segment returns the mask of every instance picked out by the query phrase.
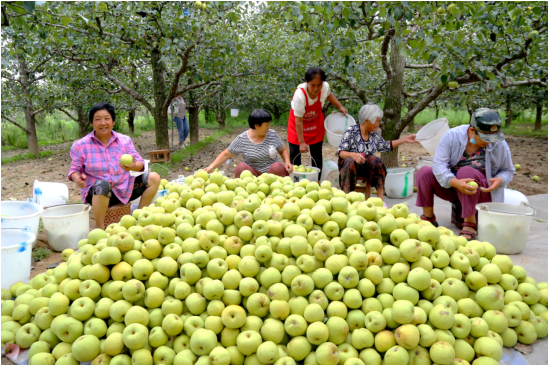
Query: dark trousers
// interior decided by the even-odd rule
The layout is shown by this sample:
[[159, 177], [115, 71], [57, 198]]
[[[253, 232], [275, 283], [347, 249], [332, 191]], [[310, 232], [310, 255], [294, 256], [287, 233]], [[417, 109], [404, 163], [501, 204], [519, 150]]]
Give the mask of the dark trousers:
[[344, 158], [346, 159], [339, 158], [338, 163], [340, 188], [348, 194], [349, 192], [354, 191], [359, 177], [364, 178], [369, 185], [377, 189], [384, 188], [384, 184], [387, 173], [386, 169], [380, 158], [373, 155], [367, 155], [364, 164], [359, 164], [350, 157]]
[[[312, 159], [312, 166], [320, 169], [318, 177], [319, 182], [320, 182], [322, 170], [323, 162], [322, 150], [323, 142], [319, 142], [319, 143], [308, 145]], [[293, 165], [301, 165], [301, 156], [299, 148], [299, 145], [294, 145], [296, 144], [289, 143], [289, 147], [290, 159]]]

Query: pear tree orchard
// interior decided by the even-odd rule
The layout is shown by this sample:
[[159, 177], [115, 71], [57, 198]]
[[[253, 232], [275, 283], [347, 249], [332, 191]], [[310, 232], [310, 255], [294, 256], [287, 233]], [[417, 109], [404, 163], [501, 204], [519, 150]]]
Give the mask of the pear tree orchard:
[[238, 180], [200, 170], [180, 184], [161, 182], [170, 193], [102, 230], [96, 229], [79, 242], [77, 251], [66, 249], [60, 265], [34, 277], [28, 284], [20, 282], [2, 290], [2, 345], [13, 344], [29, 351], [30, 365], [54, 364], [69, 365], [90, 361], [95, 365], [285, 364], [336, 365], [394, 364], [495, 365], [503, 357], [503, 347], [532, 343], [548, 335], [548, 283], [537, 282], [505, 255], [498, 255], [492, 244], [458, 237], [449, 230], [419, 219], [402, 203], [386, 209], [379, 198], [365, 199], [363, 194], [342, 192], [327, 182], [318, 183], [265, 174], [256, 178], [246, 171]]

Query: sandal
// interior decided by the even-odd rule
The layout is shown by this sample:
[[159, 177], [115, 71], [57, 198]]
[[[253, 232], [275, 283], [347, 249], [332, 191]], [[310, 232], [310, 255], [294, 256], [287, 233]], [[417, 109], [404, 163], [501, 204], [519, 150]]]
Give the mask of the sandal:
[[463, 228], [460, 232], [460, 237], [464, 237], [469, 241], [475, 238], [477, 234], [476, 230], [477, 230], [477, 223], [463, 222], [462, 227], [469, 227], [475, 229], [475, 232], [474, 232], [467, 230], [463, 230]]
[[436, 220], [436, 216], [434, 215], [430, 218], [424, 215], [422, 215], [421, 214], [420, 219], [423, 220], [430, 222], [434, 227], [438, 227], [438, 222]]

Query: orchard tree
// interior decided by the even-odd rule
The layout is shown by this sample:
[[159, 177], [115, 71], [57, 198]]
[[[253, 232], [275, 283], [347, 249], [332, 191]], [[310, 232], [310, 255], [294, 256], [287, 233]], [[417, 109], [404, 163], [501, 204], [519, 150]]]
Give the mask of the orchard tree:
[[[237, 31], [243, 33], [247, 31], [245, 14], [250, 5], [228, 2], [212, 2], [196, 8], [189, 2], [47, 2], [36, 8], [29, 18], [46, 36], [58, 56], [94, 71], [111, 85], [111, 93], [119, 89], [146, 107], [155, 119], [156, 140], [158, 148], [168, 148], [168, 107], [175, 96], [204, 87], [229, 75], [227, 65], [232, 64], [238, 67], [240, 63], [234, 61], [243, 55]], [[133, 67], [137, 68], [150, 93], [144, 93], [134, 86], [128, 71]], [[191, 143], [198, 143], [198, 130], [191, 130]], [[251, 70], [240, 70], [231, 75], [244, 74]], [[194, 70], [192, 80], [188, 72], [191, 66]]]
[[[47, 111], [52, 100], [48, 98], [49, 93], [45, 82], [41, 81], [45, 78], [44, 70], [51, 58], [42, 48], [38, 47], [36, 38], [33, 33], [25, 33], [16, 27], [4, 27], [2, 34], [2, 41], [4, 45], [2, 49], [2, 69], [1, 73], [2, 81], [2, 118], [24, 131], [26, 135], [29, 152], [35, 155], [39, 154], [37, 131], [37, 115], [42, 112]], [[22, 111], [25, 118], [25, 127], [16, 121], [16, 114]]]
[[[326, 2], [296, 3], [268, 3], [270, 10], [264, 12], [267, 19], [282, 18], [298, 32], [305, 32], [311, 35], [300, 51], [308, 54], [311, 59], [322, 55], [326, 71], [341, 75], [354, 93], [366, 102], [367, 90], [355, 84], [352, 88], [353, 81], [378, 74], [380, 66], [383, 71], [383, 81], [379, 80], [383, 87], [384, 116], [381, 125], [383, 137], [388, 140], [396, 139], [416, 115], [434, 102], [447, 91], [471, 84], [496, 82], [498, 88], [536, 84], [546, 88], [547, 60], [547, 5], [539, 2], [506, 3], [496, 2], [467, 2], [445, 3], [440, 7], [434, 2]], [[420, 85], [422, 89], [412, 92], [405, 90], [407, 71], [428, 71], [428, 75]], [[397, 166], [398, 149], [381, 156], [388, 166]], [[404, 93], [410, 98], [415, 98], [415, 105], [402, 116]], [[377, 62], [359, 62], [367, 57]], [[372, 56], [372, 45], [376, 50]]]

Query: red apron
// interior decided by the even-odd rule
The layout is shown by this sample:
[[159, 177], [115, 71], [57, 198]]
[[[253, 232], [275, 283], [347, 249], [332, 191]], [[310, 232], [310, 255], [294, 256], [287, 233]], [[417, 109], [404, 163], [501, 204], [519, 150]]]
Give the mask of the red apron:
[[[306, 102], [305, 113], [303, 116], [303, 130], [304, 142], [308, 145], [316, 144], [323, 141], [325, 136], [324, 117], [322, 110], [321, 99], [321, 93], [318, 94], [317, 100], [313, 105], [309, 105], [308, 101], [308, 97], [305, 89], [301, 88], [301, 89], [305, 95]], [[292, 107], [290, 112], [288, 124], [288, 141], [293, 144], [299, 145], [297, 134], [294, 111]]]

